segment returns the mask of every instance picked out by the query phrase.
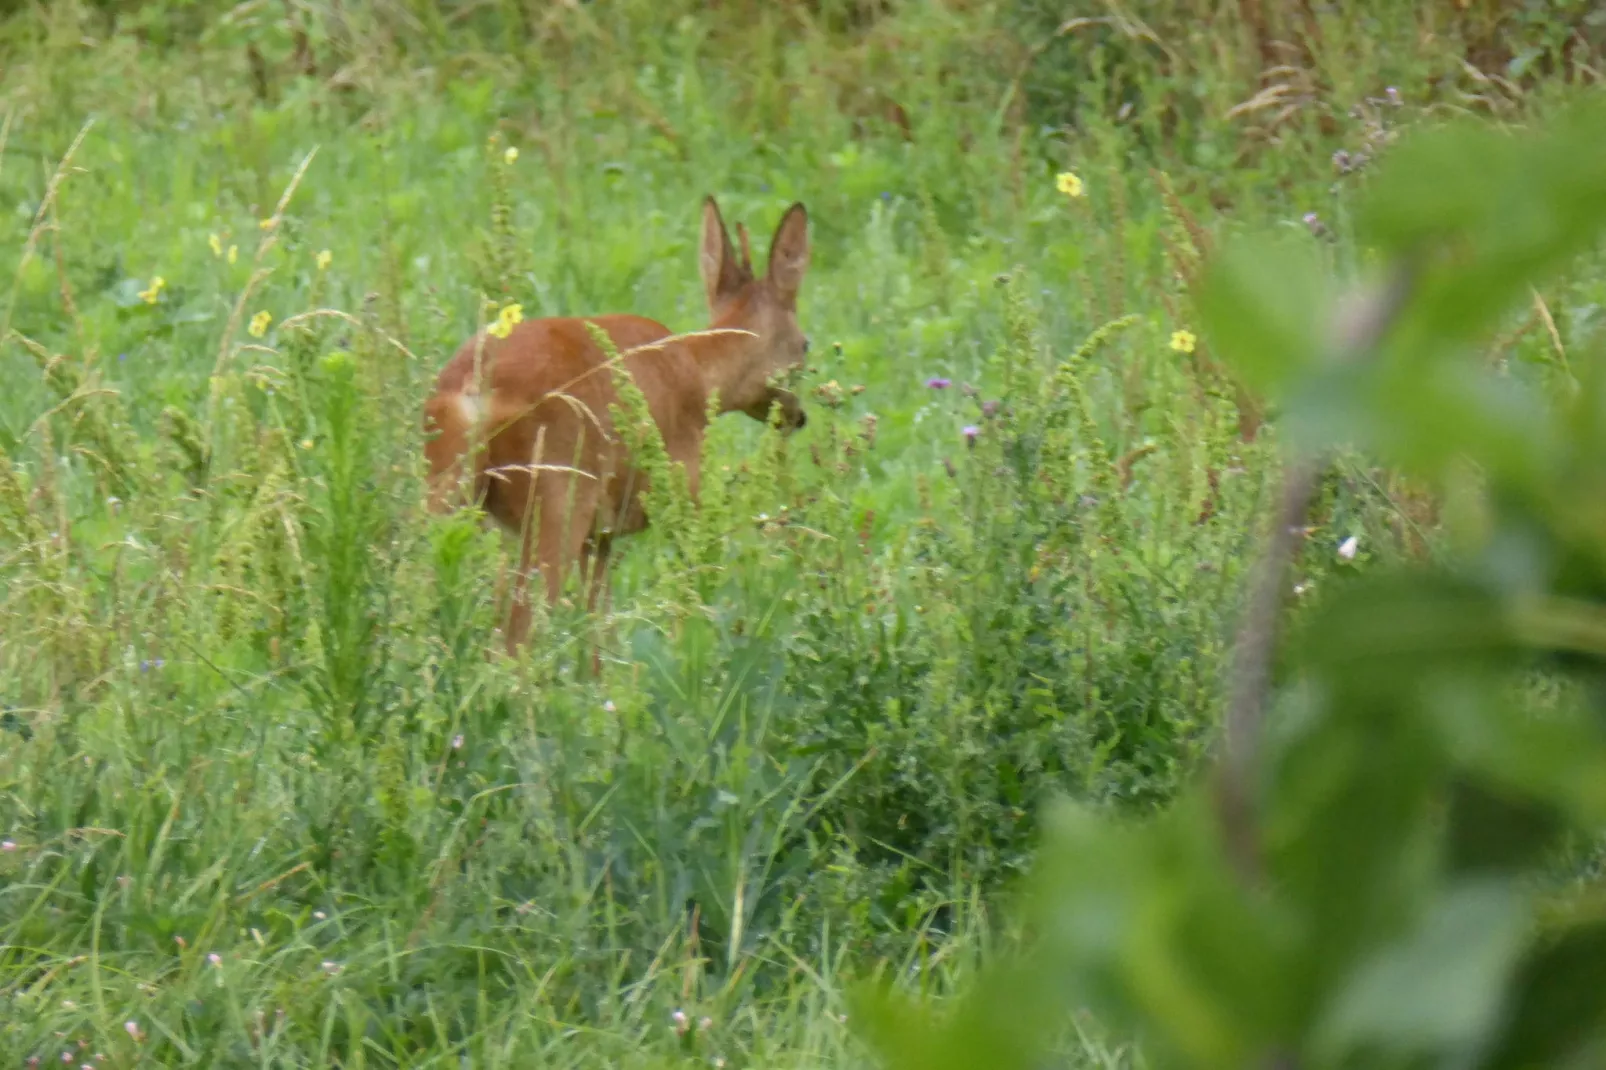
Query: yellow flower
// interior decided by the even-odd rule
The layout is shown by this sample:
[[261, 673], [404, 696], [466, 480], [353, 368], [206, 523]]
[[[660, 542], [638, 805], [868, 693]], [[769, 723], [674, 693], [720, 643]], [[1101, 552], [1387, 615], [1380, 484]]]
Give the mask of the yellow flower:
[[1195, 351], [1196, 337], [1190, 332], [1186, 330], [1177, 330], [1171, 335], [1170, 348], [1178, 353], [1191, 354]]
[[327, 270], [332, 260], [332, 253], [326, 249], [317, 254], [315, 259], [318, 270], [322, 271]]
[[226, 258], [228, 263], [232, 265], [237, 262], [238, 250], [238, 246], [231, 244], [228, 249]]
[[1060, 172], [1056, 178], [1056, 187], [1059, 192], [1071, 198], [1078, 198], [1084, 195], [1084, 184], [1081, 178], [1073, 172]]
[[278, 223], [277, 217], [268, 217], [259, 221], [259, 228], [263, 231], [271, 231]]
[[209, 235], [208, 243], [215, 257], [222, 257], [223, 251], [220, 239], [216, 232]]
[[308, 438], [304, 438], [299, 445], [304, 450], [308, 450], [312, 449], [314, 444], [312, 439]]
[[496, 321], [487, 328], [487, 332], [491, 335], [498, 338], [507, 338], [515, 325], [523, 321], [522, 307], [514, 302], [502, 308]]
[[515, 163], [519, 155], [519, 150], [515, 147], [510, 146], [505, 151], [503, 155], [504, 161], [506, 165], [510, 166]]
[[161, 293], [165, 287], [165, 280], [160, 276], [153, 276], [147, 289], [139, 292], [138, 297], [148, 304], [154, 305], [158, 300]]
[[253, 337], [259, 338], [263, 337], [272, 321], [272, 315], [265, 309], [254, 314], [248, 327], [248, 333]]

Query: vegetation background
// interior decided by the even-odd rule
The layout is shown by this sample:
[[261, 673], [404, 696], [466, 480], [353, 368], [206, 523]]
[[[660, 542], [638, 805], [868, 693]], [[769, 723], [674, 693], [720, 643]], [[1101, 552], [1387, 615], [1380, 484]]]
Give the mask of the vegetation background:
[[[0, 934], [0, 1058], [135, 1065], [868, 1065], [842, 993], [858, 977], [943, 995], [1011, 931], [999, 909], [1032, 853], [1041, 802], [1059, 792], [1116, 815], [1154, 812], [1185, 788], [1217, 732], [1244, 583], [1280, 470], [1276, 417], [1219, 364], [1187, 296], [1201, 261], [1226, 233], [1282, 226], [1340, 273], [1365, 266], [1350, 210], [1400, 130], [1466, 112], [1506, 123], [1541, 116], [1602, 76], [1606, 17], [1588, 2], [1277, 4], [1253, 0], [652, 2], [64, 2], [17, 5], [1, 22], [5, 228], [16, 263], [0, 334]], [[528, 316], [630, 309], [687, 330], [703, 325], [693, 246], [704, 192], [760, 234], [794, 198], [810, 205], [816, 247], [801, 316], [815, 342], [808, 431], [786, 442], [735, 416], [715, 425], [702, 508], [684, 527], [631, 540], [605, 621], [560, 606], [518, 661], [492, 655], [508, 549], [473, 518], [423, 515], [418, 406], [437, 368], [494, 306], [517, 301]], [[1296, 568], [1297, 614], [1358, 568], [1438, 553], [1442, 501], [1423, 486], [1350, 451], [1323, 479]], [[1570, 377], [1568, 357], [1599, 339], [1606, 285], [1597, 254], [1546, 285], [1482, 347], [1489, 367], [1540, 386]], [[1062, 1047], [1067, 1066], [1130, 1066], [1130, 1039], [1083, 1019]], [[593, 628], [607, 653], [600, 681], [582, 671]]]

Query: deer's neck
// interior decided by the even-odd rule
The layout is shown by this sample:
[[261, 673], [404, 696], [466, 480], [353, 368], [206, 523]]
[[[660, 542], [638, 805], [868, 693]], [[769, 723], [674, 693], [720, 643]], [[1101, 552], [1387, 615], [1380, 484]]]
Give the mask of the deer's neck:
[[[747, 408], [754, 400], [746, 396], [752, 389], [752, 338], [746, 334], [707, 334], [689, 340], [693, 358], [701, 377], [705, 401], [710, 394], [717, 394], [719, 414]], [[717, 324], [709, 330], [718, 330], [723, 325]]]

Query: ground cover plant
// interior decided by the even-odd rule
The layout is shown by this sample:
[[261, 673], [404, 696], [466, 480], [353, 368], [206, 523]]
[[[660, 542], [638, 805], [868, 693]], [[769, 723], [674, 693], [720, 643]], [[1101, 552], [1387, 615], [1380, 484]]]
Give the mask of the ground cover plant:
[[[1121, 819], [1181, 813], [1221, 722], [1249, 568], [1278, 499], [1286, 432], [1308, 416], [1225, 318], [1192, 300], [1215, 250], [1239, 228], [1273, 226], [1339, 278], [1358, 275], [1389, 241], [1357, 242], [1350, 214], [1402, 132], [1466, 112], [1507, 125], [1543, 119], [1598, 80], [1602, 27], [1585, 4], [1367, 5], [1295, 18], [1248, 4], [1109, 5], [1068, 12], [1039, 3], [331, 4], [45, 4], [6, 16], [1, 180], [14, 259], [0, 359], [0, 1059], [124, 1065], [872, 1065], [846, 998], [856, 979], [942, 996], [1015, 935], [1007, 900], [1034, 853], [1042, 805], [1057, 794]], [[700, 505], [636, 538], [617, 563], [612, 610], [599, 621], [567, 604], [541, 616], [521, 658], [497, 656], [509, 550], [472, 515], [425, 515], [419, 407], [434, 373], [466, 334], [498, 317], [630, 310], [691, 330], [705, 322], [694, 254], [701, 196], [762, 234], [791, 200], [808, 203], [815, 247], [800, 316], [814, 343], [803, 387], [811, 424], [793, 439], [732, 418], [713, 425]], [[1401, 442], [1355, 434], [1314, 488], [1289, 580], [1297, 619], [1344, 611], [1326, 595], [1357, 570], [1444, 554], [1441, 517], [1461, 499], [1380, 464]], [[1503, 382], [1565, 391], [1597, 337], [1604, 290], [1597, 251], [1583, 250], [1468, 343]], [[1067, 1065], [1132, 1065], [1142, 1016], [1117, 1007], [1054, 1045]]]

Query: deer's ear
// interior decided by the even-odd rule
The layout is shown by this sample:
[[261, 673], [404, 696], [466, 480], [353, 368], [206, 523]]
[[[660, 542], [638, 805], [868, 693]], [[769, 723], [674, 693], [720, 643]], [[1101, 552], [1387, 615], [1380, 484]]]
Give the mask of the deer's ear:
[[703, 223], [699, 262], [708, 302], [711, 309], [716, 308], [736, 292], [744, 282], [743, 273], [717, 205], [713, 197], [704, 198]]
[[780, 293], [790, 299], [795, 298], [800, 289], [810, 258], [807, 212], [801, 203], [794, 203], [781, 219], [772, 241], [767, 270], [770, 281]]
[[747, 278], [754, 278], [749, 236], [748, 231], [744, 223], [738, 221], [736, 225], [741, 261], [742, 271]]

